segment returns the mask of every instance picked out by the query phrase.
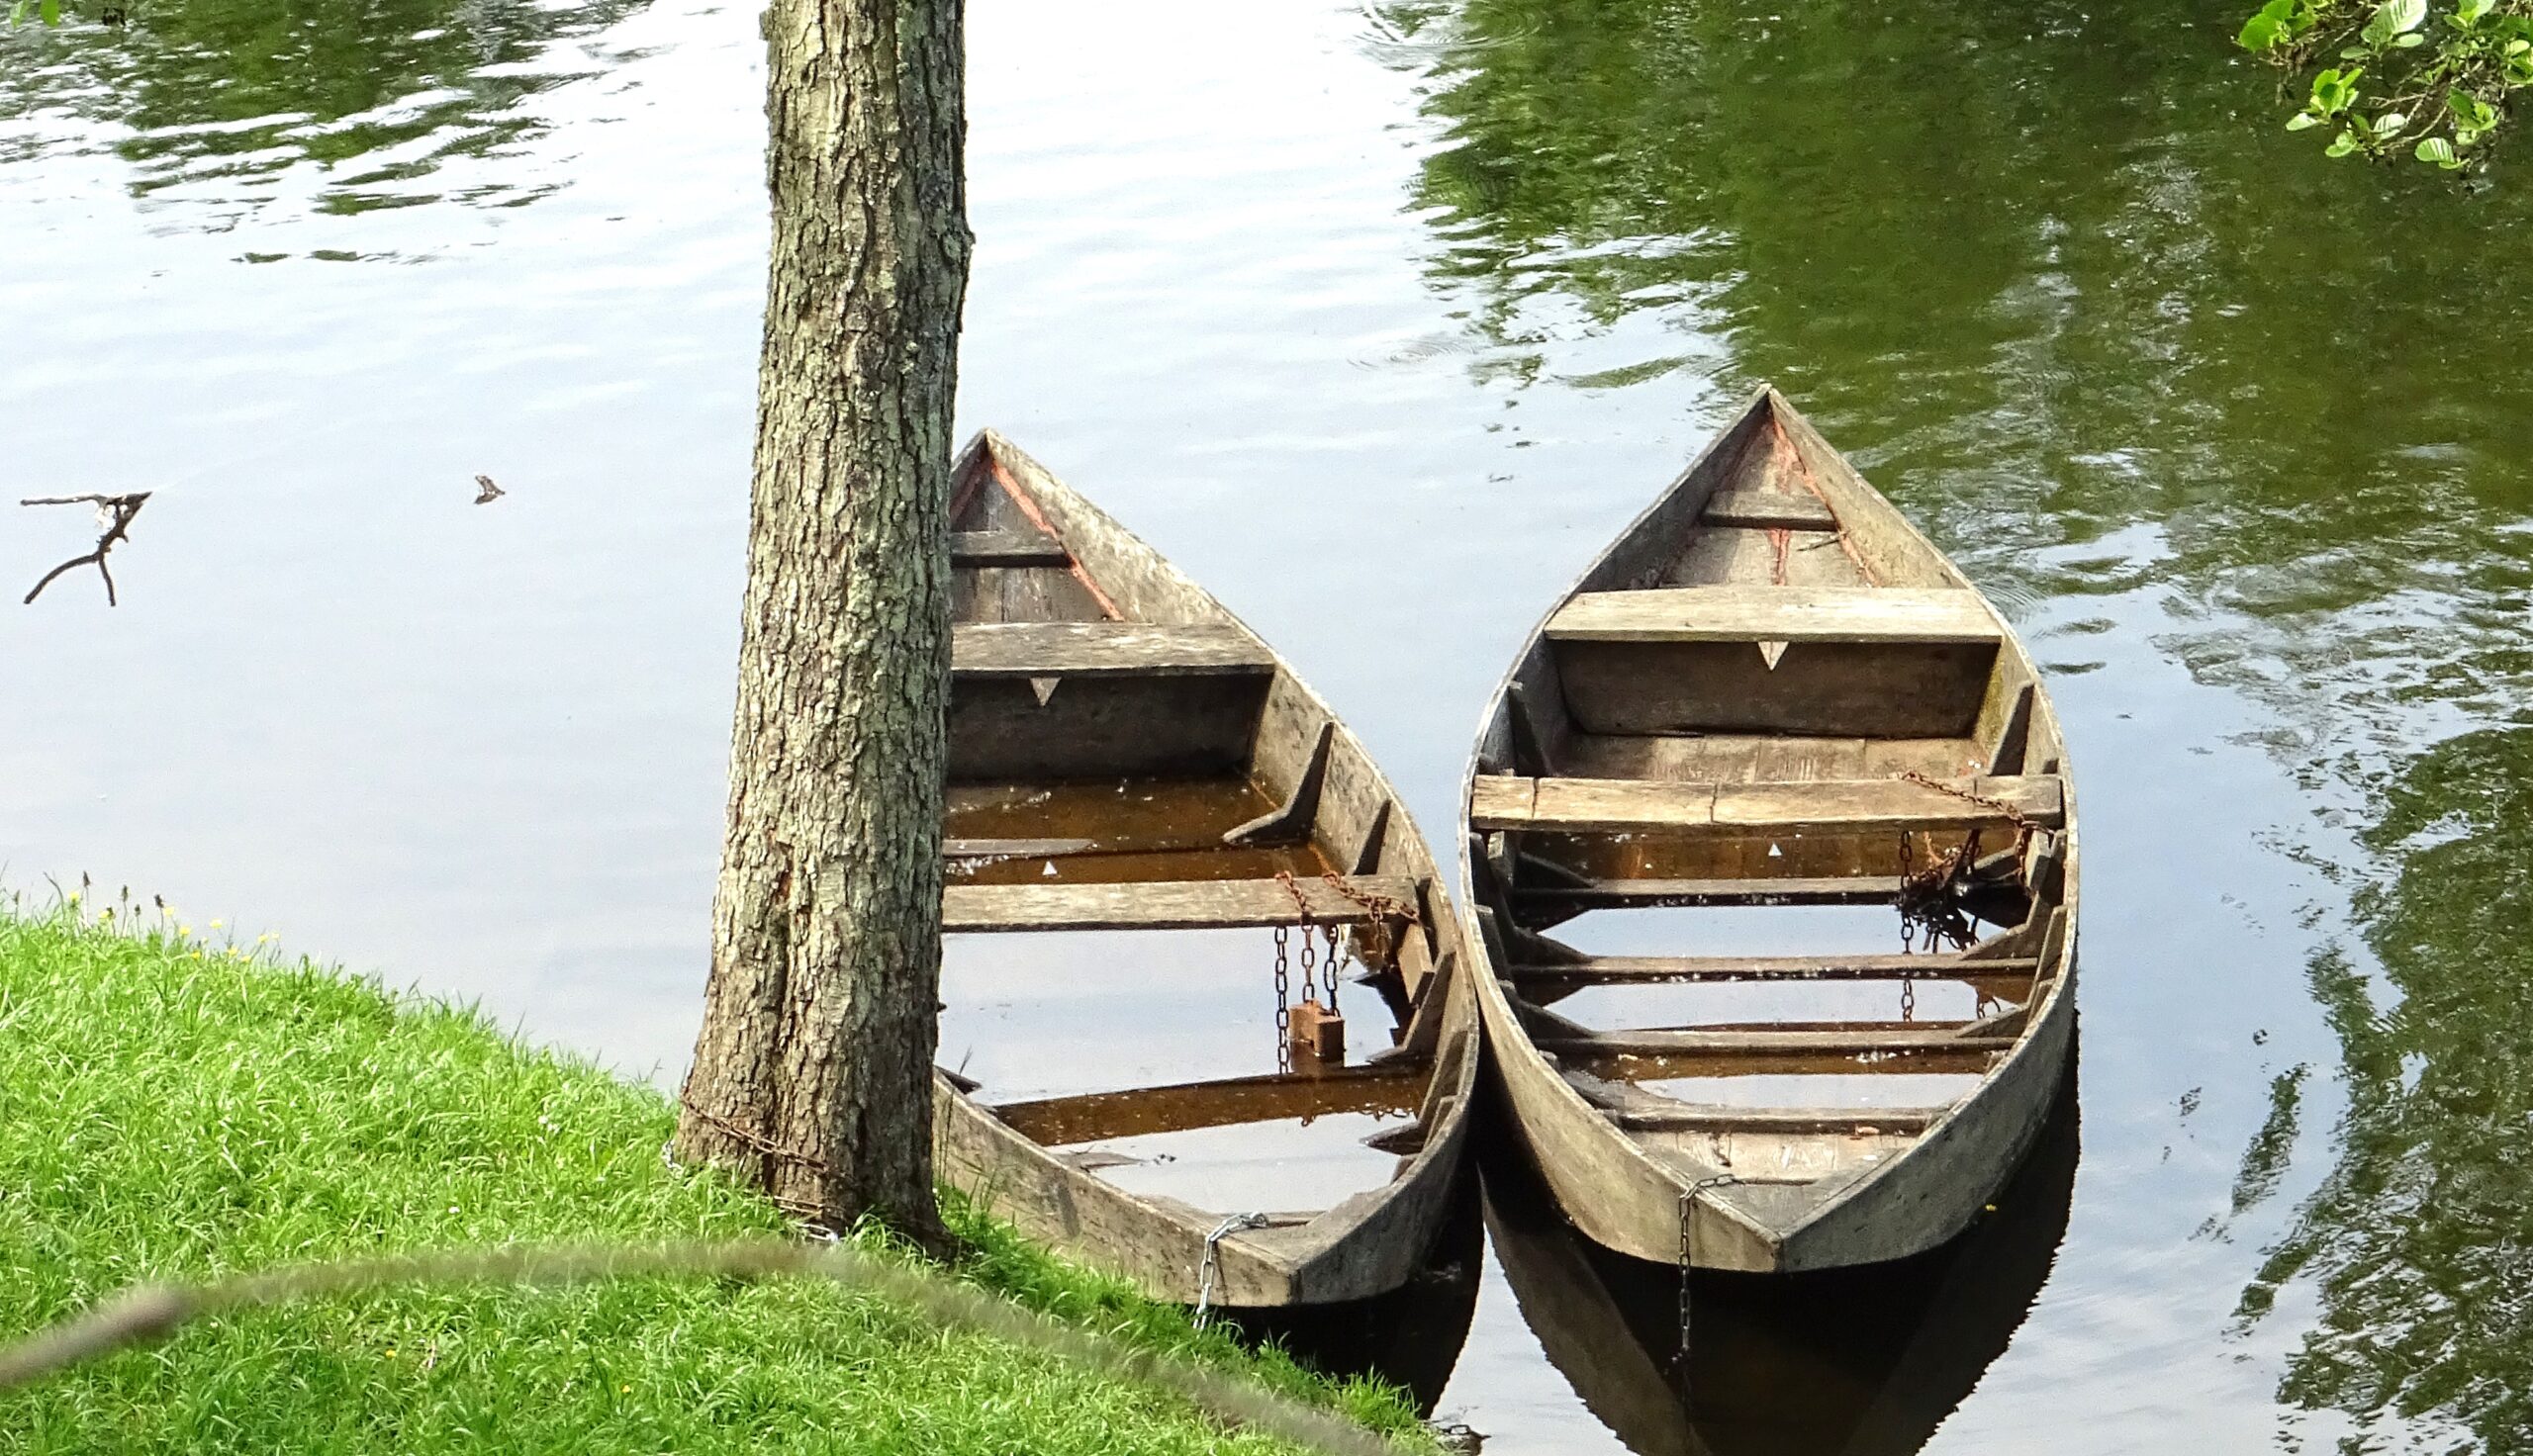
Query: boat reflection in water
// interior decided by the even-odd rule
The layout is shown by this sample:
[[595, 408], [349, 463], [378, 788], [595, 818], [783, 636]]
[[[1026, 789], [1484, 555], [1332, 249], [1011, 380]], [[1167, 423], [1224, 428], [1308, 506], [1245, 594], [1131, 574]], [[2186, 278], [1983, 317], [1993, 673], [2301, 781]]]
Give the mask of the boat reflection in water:
[[1471, 1328], [1482, 1272], [1485, 1231], [1478, 1175], [1472, 1169], [1464, 1171], [1425, 1266], [1401, 1288], [1369, 1299], [1330, 1305], [1226, 1310], [1223, 1318], [1252, 1342], [1277, 1342], [1304, 1364], [1336, 1376], [1366, 1375], [1395, 1385], [1409, 1393], [1420, 1415], [1430, 1416], [1449, 1382]]
[[1641, 1456], [1906, 1456], [1921, 1449], [2008, 1345], [2052, 1268], [2068, 1221], [2079, 1143], [2073, 1071], [2027, 1161], [1983, 1217], [1953, 1242], [1908, 1260], [1817, 1273], [1754, 1275], [1699, 1270], [1690, 1290], [1688, 1359], [1682, 1370], [1678, 1270], [1605, 1251], [1565, 1224], [1518, 1140], [1498, 1135], [1481, 1141], [1486, 1227], [1521, 1312], [1548, 1355], [1592, 1413]]

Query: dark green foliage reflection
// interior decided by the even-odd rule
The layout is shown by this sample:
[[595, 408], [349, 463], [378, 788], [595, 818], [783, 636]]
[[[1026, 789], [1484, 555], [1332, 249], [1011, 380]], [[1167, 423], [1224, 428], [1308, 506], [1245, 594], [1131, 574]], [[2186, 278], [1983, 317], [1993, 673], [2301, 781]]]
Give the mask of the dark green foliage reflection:
[[324, 171], [318, 207], [339, 213], [440, 201], [516, 204], [550, 189], [553, 183], [470, 173], [460, 188], [444, 192], [416, 185], [456, 159], [494, 156], [539, 130], [528, 98], [603, 67], [605, 61], [555, 44], [592, 33], [640, 8], [638, 0], [550, 5], [524, 0], [139, 0], [113, 6], [113, 25], [98, 0], [72, 0], [59, 30], [29, 26], [0, 34], [0, 121], [37, 117], [34, 141], [0, 140], [0, 159], [56, 146], [109, 147], [137, 166], [139, 194], [181, 186], [233, 211], [270, 201], [278, 174], [310, 163]]
[[[2533, 352], [2533, 296], [2522, 284], [2533, 197], [2517, 178], [2466, 195], [2430, 168], [2339, 166], [2277, 128], [2258, 74], [2230, 46], [2240, 14], [2168, 0], [2117, 5], [1784, 5], [1771, 0], [1472, 0], [1380, 6], [1367, 51], [1420, 81], [1423, 112], [1442, 132], [1406, 202], [1429, 226], [1428, 282], [1463, 312], [1487, 376], [1506, 389], [1622, 390], [1667, 427], [1708, 379], [1729, 399], [1759, 378], [1777, 382], [2005, 604], [2123, 597], [2034, 646], [2059, 671], [2082, 671], [2107, 627], [2260, 705], [2264, 741], [2325, 818], [2366, 831], [2338, 882], [2375, 885], [2342, 910], [2387, 979], [2325, 951], [2310, 976], [2341, 1056], [2279, 1075], [2216, 1232], [2298, 1178], [2297, 1157], [2332, 1164], [2242, 1304], [2255, 1320], [2287, 1280], [2319, 1293], [2319, 1320], [2289, 1363], [2281, 1400], [2360, 1417], [2425, 1415], [2512, 1451], [2533, 1427], [2533, 732], [2516, 725], [2533, 691], [2533, 375], [2504, 363]], [[2314, 1125], [2342, 1096], [2342, 1126]]]

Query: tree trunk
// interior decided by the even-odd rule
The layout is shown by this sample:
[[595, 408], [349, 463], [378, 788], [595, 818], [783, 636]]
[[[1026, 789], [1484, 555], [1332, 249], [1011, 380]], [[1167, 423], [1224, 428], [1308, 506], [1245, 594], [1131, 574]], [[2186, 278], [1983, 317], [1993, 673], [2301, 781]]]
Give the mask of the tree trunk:
[[942, 1237], [932, 1188], [932, 1067], [937, 1040], [945, 700], [949, 669], [948, 480], [957, 338], [972, 240], [964, 217], [961, 0], [774, 0], [766, 16], [773, 231], [752, 482], [752, 519], [727, 819], [704, 1020], [683, 1095], [677, 1154], [736, 1168], [794, 1211], [839, 1228], [869, 1213], [931, 1244]]

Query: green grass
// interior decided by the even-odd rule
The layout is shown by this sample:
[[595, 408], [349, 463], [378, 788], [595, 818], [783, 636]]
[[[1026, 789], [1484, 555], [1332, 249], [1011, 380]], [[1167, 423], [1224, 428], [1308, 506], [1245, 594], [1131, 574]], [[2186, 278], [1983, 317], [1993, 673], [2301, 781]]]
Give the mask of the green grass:
[[[453, 1245], [717, 1237], [782, 1228], [770, 1205], [715, 1174], [672, 1171], [660, 1155], [674, 1116], [658, 1091], [509, 1040], [470, 1011], [407, 999], [308, 962], [285, 966], [202, 943], [0, 911], [0, 1338], [38, 1327], [138, 1280], [198, 1277], [314, 1258]], [[1052, 1356], [931, 1326], [909, 1310], [816, 1280], [739, 1282], [645, 1278], [571, 1288], [422, 1288], [224, 1316], [0, 1399], [0, 1451], [504, 1453], [930, 1452], [1016, 1456], [1283, 1449], [1260, 1434], [1223, 1432], [1173, 1397], [1092, 1376]], [[1254, 1356], [1113, 1281], [1063, 1264], [969, 1209], [950, 1207], [953, 1226], [982, 1248], [965, 1275], [1039, 1310], [1258, 1378], [1395, 1433], [1416, 1428], [1404, 1402], [1361, 1382], [1333, 1387], [1272, 1351]]]

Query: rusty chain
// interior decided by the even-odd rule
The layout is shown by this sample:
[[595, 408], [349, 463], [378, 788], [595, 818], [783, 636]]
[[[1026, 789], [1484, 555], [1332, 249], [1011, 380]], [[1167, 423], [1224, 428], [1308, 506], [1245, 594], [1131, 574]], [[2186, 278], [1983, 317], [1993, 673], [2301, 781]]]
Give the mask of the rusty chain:
[[1278, 924], [1273, 928], [1276, 1052], [1279, 1072], [1291, 1071], [1289, 1036], [1290, 1015], [1287, 958], [1287, 928]]
[[1937, 791], [1980, 807], [1990, 809], [2016, 827], [2020, 834], [2028, 835], [2041, 827], [2006, 801], [1966, 789], [1916, 771], [1904, 771], [1894, 777]]
[[[1902, 917], [1903, 952], [1916, 950], [1917, 931], [1924, 930], [1928, 952], [1942, 949], [1940, 942], [1949, 941], [1958, 949], [1974, 942], [1969, 923], [1948, 902], [1950, 887], [1966, 879], [1977, 860], [1981, 833], [1972, 826], [1961, 844], [1949, 853], [1934, 852], [1925, 866], [1915, 867], [1910, 833], [1901, 832], [1901, 886], [1897, 901]], [[1892, 776], [1991, 811], [2017, 829], [2015, 851], [2021, 851], [2041, 827], [2009, 802], [1913, 771], [1904, 771]], [[1904, 991], [1903, 1016], [1908, 1019], [1915, 1000]]]
[[[1340, 1016], [1338, 983], [1360, 936], [1364, 962], [1387, 961], [1394, 951], [1389, 921], [1415, 922], [1421, 913], [1405, 901], [1358, 887], [1333, 870], [1322, 871], [1321, 879], [1337, 894], [1367, 912], [1364, 929], [1346, 936], [1336, 922], [1323, 922], [1313, 914], [1304, 891], [1290, 871], [1279, 869], [1274, 876], [1293, 900], [1302, 938], [1300, 954], [1303, 1001], [1317, 1000], [1319, 978], [1327, 980], [1327, 1012]], [[1287, 976], [1287, 927], [1274, 927], [1277, 1003], [1278, 1069], [1290, 1071], [1290, 998]], [[1324, 952], [1315, 937], [1324, 938]]]

